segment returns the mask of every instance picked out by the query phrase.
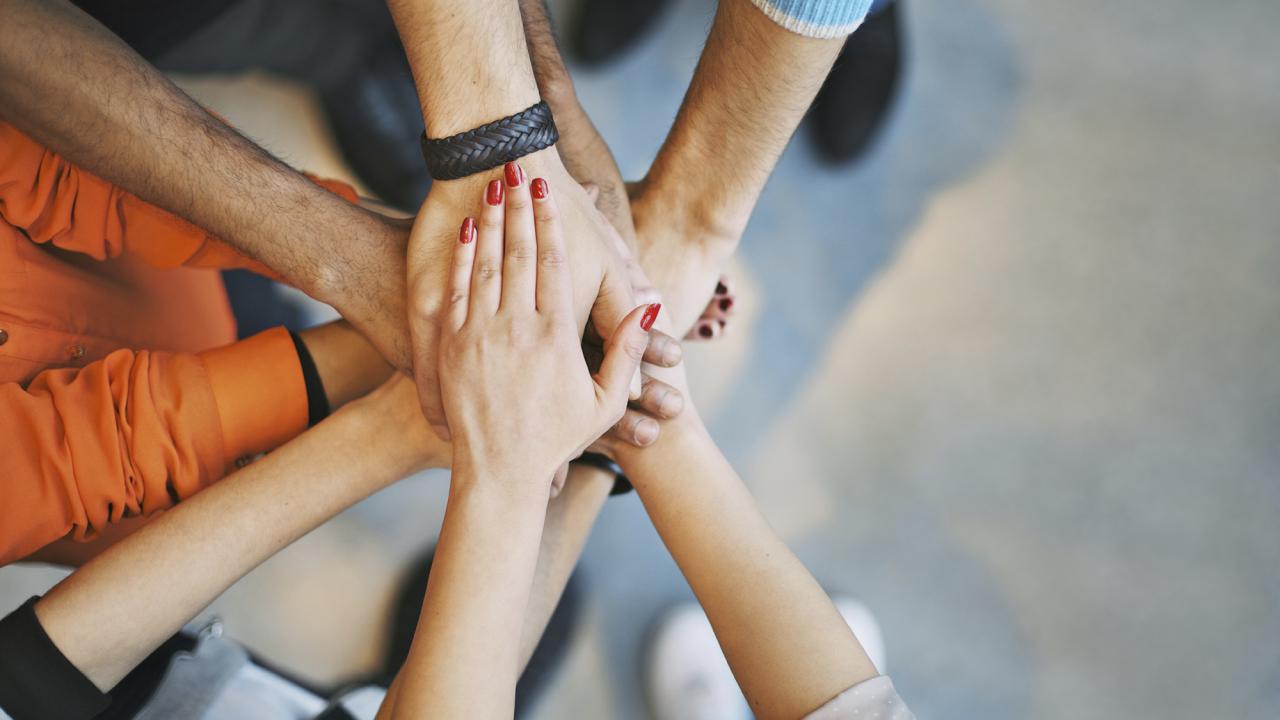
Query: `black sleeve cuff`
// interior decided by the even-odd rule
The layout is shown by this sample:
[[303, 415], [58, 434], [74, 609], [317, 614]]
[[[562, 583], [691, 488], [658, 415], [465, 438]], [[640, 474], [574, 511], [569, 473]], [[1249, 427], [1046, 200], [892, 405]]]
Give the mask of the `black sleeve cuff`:
[[40, 624], [34, 610], [38, 597], [33, 597], [0, 621], [0, 707], [15, 720], [59, 718], [69, 720], [94, 717], [107, 708], [111, 697], [103, 693], [68, 660], [51, 640]]
[[331, 411], [329, 402], [314, 361], [306, 345], [297, 333], [289, 331], [295, 347], [304, 378], [308, 404], [308, 427], [312, 427], [327, 418]]

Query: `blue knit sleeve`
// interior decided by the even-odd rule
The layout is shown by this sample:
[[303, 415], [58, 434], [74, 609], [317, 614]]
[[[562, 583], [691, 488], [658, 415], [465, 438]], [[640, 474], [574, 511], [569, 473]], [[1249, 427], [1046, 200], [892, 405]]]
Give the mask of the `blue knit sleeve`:
[[801, 35], [814, 38], [835, 38], [849, 35], [860, 25], [873, 4], [873, 0], [752, 0], [765, 14], [784, 28]]

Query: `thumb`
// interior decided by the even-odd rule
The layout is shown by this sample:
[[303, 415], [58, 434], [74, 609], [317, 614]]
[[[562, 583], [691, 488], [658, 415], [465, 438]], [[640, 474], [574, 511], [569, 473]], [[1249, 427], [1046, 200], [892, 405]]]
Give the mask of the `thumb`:
[[625, 317], [609, 339], [596, 380], [604, 409], [611, 416], [610, 425], [625, 411], [632, 379], [638, 371], [644, 353], [648, 344], [648, 333], [661, 308], [660, 303], [636, 307]]
[[[627, 309], [635, 306], [633, 288], [621, 271], [608, 267], [602, 279], [595, 303], [591, 310], [591, 323], [599, 336], [607, 342], [621, 325], [628, 313]], [[642, 391], [642, 383], [638, 368], [631, 379], [629, 396], [637, 399]]]

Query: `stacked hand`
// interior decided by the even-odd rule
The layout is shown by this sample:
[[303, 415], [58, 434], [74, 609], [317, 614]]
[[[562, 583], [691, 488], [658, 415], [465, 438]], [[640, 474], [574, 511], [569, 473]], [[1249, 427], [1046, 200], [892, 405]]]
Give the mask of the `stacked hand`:
[[453, 437], [455, 462], [482, 463], [489, 472], [508, 477], [531, 477], [548, 484], [557, 467], [587, 446], [624, 416], [630, 383], [649, 344], [649, 332], [660, 307], [655, 304], [636, 307], [607, 332], [609, 339], [598, 374], [591, 376], [581, 348], [574, 302], [574, 286], [562, 216], [548, 180], [539, 178], [528, 184], [520, 167], [508, 166], [506, 187], [495, 179], [486, 189], [478, 222], [468, 216], [456, 236], [444, 311], [440, 319], [439, 370], [442, 403]]
[[[483, 174], [460, 180], [435, 183], [414, 223], [407, 254], [409, 302], [409, 325], [413, 343], [413, 366], [424, 414], [437, 432], [447, 439], [450, 430], [440, 398], [440, 379], [437, 372], [438, 343], [445, 306], [441, 288], [445, 287], [452, 247], [456, 242], [458, 222], [464, 217], [478, 214], [492, 174]], [[568, 175], [554, 150], [546, 150], [521, 159], [523, 168], [556, 188], [565, 246], [564, 255], [571, 280], [571, 319], [580, 331], [589, 318], [600, 335], [607, 337], [636, 303], [620, 259], [610, 246], [600, 241], [607, 227], [583, 189]], [[504, 173], [507, 187], [524, 185], [527, 179], [512, 174], [523, 171], [509, 164]], [[655, 348], [645, 357], [649, 362], [668, 363], [679, 361], [662, 355], [670, 350]], [[640, 391], [638, 377], [633, 390]]]

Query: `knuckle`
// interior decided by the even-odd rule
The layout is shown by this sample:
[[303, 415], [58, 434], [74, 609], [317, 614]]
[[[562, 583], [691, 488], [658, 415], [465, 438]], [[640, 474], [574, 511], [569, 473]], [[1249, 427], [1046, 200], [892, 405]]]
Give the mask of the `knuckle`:
[[534, 213], [536, 221], [543, 223], [555, 221], [558, 217], [557, 212], [551, 203], [543, 203], [535, 207]]
[[624, 349], [629, 356], [634, 359], [641, 359], [648, 345], [647, 338], [641, 337], [639, 338], [628, 338], [624, 343]]
[[542, 268], [553, 269], [562, 267], [567, 263], [567, 259], [565, 255], [562, 251], [553, 249], [545, 249], [539, 252], [539, 263]]
[[477, 278], [482, 281], [491, 281], [498, 277], [500, 273], [500, 269], [499, 264], [491, 260], [485, 260], [478, 265], [476, 271]]
[[526, 263], [532, 261], [536, 255], [535, 249], [528, 244], [520, 243], [513, 243], [508, 246], [507, 253], [508, 260], [522, 263]]
[[411, 304], [412, 311], [418, 324], [429, 328], [434, 326], [439, 308], [439, 298], [438, 293], [416, 293], [412, 299]]
[[466, 301], [468, 297], [468, 293], [461, 290], [454, 290], [449, 297], [449, 304], [453, 306]]

